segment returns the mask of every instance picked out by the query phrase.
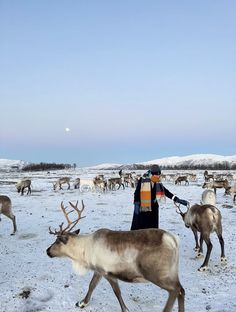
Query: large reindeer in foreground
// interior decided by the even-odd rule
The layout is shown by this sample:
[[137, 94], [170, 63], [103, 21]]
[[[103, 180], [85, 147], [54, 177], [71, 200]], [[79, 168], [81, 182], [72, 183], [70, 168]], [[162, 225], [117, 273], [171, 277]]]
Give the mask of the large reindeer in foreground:
[[176, 299], [178, 297], [178, 312], [184, 312], [184, 300], [185, 292], [179, 280], [178, 273], [179, 253], [178, 246], [178, 242], [175, 236], [161, 229], [148, 229], [132, 231], [114, 231], [107, 229], [100, 229], [90, 234], [78, 235], [81, 230], [71, 231], [81, 218], [82, 211], [84, 210], [84, 205], [82, 200], [82, 210], [78, 209], [78, 200], [75, 206], [69, 201], [71, 207], [77, 212], [78, 216], [74, 222], [70, 221], [68, 215], [71, 211], [67, 212], [62, 201], [61, 208], [67, 220], [68, 224], [63, 230], [63, 222], [60, 226], [59, 230], [52, 231], [49, 227], [50, 234], [58, 235], [56, 240], [47, 250], [48, 257], [66, 257], [70, 258], [75, 269], [81, 274], [88, 270], [95, 271], [90, 283], [87, 294], [82, 301], [75, 303], [81, 308], [85, 307], [89, 302], [92, 294], [95, 288], [103, 276], [109, 282], [119, 302], [122, 312], [127, 312], [128, 310], [122, 298], [117, 279], [127, 282], [151, 282], [160, 287], [168, 291], [169, 296], [163, 312], [171, 312]]
[[[221, 214], [219, 210], [215, 206], [207, 204], [205, 205], [200, 205], [196, 204], [187, 209], [187, 210], [184, 214], [176, 203], [178, 210], [177, 211], [182, 217], [186, 227], [191, 229], [193, 232], [196, 244], [195, 251], [199, 252], [198, 253], [198, 257], [201, 257], [203, 252], [203, 241], [205, 241], [207, 248], [207, 252], [203, 263], [198, 270], [201, 271], [206, 271], [208, 268], [208, 264], [211, 252], [213, 246], [210, 239], [210, 233], [216, 232], [220, 243], [221, 249], [221, 262], [224, 263], [227, 261], [225, 257], [224, 248], [224, 241], [222, 235], [222, 231]], [[198, 241], [198, 236], [197, 232], [200, 232], [200, 245]]]
[[68, 186], [69, 187], [66, 189], [70, 189], [70, 178], [68, 177], [63, 177], [59, 178], [58, 179], [56, 182], [56, 183], [53, 184], [53, 188], [55, 191], [58, 186], [61, 191], [62, 189], [62, 184], [67, 184]]

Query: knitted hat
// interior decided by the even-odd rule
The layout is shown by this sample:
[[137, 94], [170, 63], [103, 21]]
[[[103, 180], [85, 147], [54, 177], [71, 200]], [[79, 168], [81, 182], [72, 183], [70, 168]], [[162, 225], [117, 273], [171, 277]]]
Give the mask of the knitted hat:
[[151, 166], [151, 170], [150, 168], [152, 174], [160, 175], [161, 174], [161, 170], [159, 166], [160, 165], [157, 165], [155, 164]]

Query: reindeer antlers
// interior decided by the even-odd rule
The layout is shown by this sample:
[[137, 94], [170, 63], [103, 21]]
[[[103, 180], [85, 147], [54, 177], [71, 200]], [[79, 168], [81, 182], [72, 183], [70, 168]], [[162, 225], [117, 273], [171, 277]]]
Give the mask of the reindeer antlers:
[[[182, 216], [185, 214], [183, 212], [180, 208], [180, 204], [174, 203], [176, 207], [177, 207], [176, 212]], [[189, 204], [187, 207], [187, 212], [189, 209]]]
[[[69, 201], [69, 205], [74, 209], [68, 212], [66, 210], [67, 207], [64, 206], [63, 201], [61, 203], [61, 208], [65, 217], [67, 221], [68, 225], [63, 229], [63, 221], [59, 226], [59, 230], [56, 230], [56, 228], [53, 232], [51, 229], [51, 227], [49, 227], [49, 233], [52, 234], [57, 235], [61, 235], [65, 233], [66, 232], [71, 232], [71, 231], [79, 221], [81, 219], [85, 217], [81, 217], [81, 215], [85, 207], [82, 199], [82, 208], [80, 209], [76, 206], [78, 206], [78, 200], [75, 205], [70, 202]], [[68, 215], [74, 211], [76, 211], [78, 215], [77, 219], [73, 221], [70, 220]]]
[[179, 205], [176, 203], [174, 203], [177, 208], [176, 211], [178, 214], [183, 215], [183, 212], [180, 208], [180, 203]]

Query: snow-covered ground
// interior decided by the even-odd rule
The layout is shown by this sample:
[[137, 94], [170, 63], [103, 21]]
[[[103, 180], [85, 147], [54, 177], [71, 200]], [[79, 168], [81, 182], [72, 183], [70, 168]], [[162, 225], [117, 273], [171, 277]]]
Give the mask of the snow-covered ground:
[[[88, 233], [104, 227], [116, 230], [129, 230], [133, 212], [133, 189], [129, 187], [124, 190], [110, 191], [104, 194], [97, 192], [80, 192], [75, 189], [53, 191], [52, 184], [60, 176], [71, 176], [72, 181], [77, 177], [93, 177], [102, 171], [76, 169], [74, 170], [46, 173], [1, 172], [0, 183], [0, 193], [8, 196], [12, 199], [13, 209], [17, 219], [18, 231], [15, 236], [10, 236], [12, 224], [4, 215], [0, 224], [0, 242], [1, 246], [0, 261], [0, 312], [34, 312], [38, 311], [69, 312], [81, 310], [75, 307], [75, 303], [85, 295], [92, 273], [81, 276], [75, 274], [68, 259], [49, 258], [46, 253], [46, 249], [56, 238], [48, 233], [48, 227], [56, 228], [63, 221], [63, 215], [60, 209], [61, 200], [66, 204], [70, 201], [83, 200], [85, 204], [84, 219], [80, 220], [80, 228], [82, 233]], [[194, 241], [192, 232], [184, 226], [182, 219], [175, 211], [175, 207], [171, 200], [167, 199], [160, 207], [160, 227], [173, 233], [180, 237], [180, 280], [186, 292], [186, 311], [193, 312], [209, 311], [214, 312], [229, 312], [236, 311], [235, 295], [236, 291], [236, 208], [230, 196], [223, 196], [223, 190], [218, 190], [217, 195], [217, 207], [221, 210], [223, 221], [223, 235], [225, 242], [225, 249], [228, 262], [225, 266], [220, 264], [220, 247], [216, 235], [212, 234], [213, 248], [209, 265], [209, 271], [201, 273], [197, 271], [203, 259], [197, 260], [193, 251]], [[145, 312], [162, 311], [167, 297], [167, 292], [151, 284], [131, 284], [120, 282], [121, 291], [125, 302], [131, 312]], [[90, 303], [83, 311], [89, 312], [120, 312], [119, 304], [108, 282], [103, 279], [96, 289]], [[187, 185], [176, 186], [173, 182], [163, 182], [166, 187], [181, 198], [189, 200], [192, 204], [200, 201], [202, 190], [203, 172], [197, 171], [198, 180]], [[32, 179], [32, 194], [21, 196], [15, 191], [15, 183], [24, 176]], [[112, 171], [103, 171], [106, 176], [111, 175]], [[173, 311], [177, 311], [176, 303]], [[234, 182], [236, 176], [234, 171]]]

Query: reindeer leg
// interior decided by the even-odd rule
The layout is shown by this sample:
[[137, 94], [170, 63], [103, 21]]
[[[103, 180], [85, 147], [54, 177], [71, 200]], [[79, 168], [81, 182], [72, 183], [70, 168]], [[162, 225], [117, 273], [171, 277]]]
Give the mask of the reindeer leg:
[[104, 277], [107, 279], [111, 286], [119, 302], [121, 307], [121, 311], [123, 312], [127, 312], [129, 311], [124, 302], [122, 298], [120, 289], [118, 283], [116, 279], [108, 278], [110, 277]]
[[168, 299], [165, 306], [163, 310], [163, 312], [171, 312], [174, 304], [176, 300], [177, 296], [178, 297], [178, 304], [180, 301], [181, 303], [181, 305], [179, 305], [178, 310], [180, 312], [184, 312], [183, 307], [184, 307], [183, 305], [184, 303], [182, 299], [184, 298], [181, 298], [181, 300], [178, 296], [179, 296], [180, 289], [179, 291], [179, 289], [176, 289], [172, 290], [168, 290], [169, 295], [168, 298]]
[[96, 272], [95, 272], [90, 282], [88, 291], [84, 299], [79, 302], [76, 303], [76, 307], [85, 308], [83, 307], [87, 306], [90, 300], [92, 294], [97, 285], [101, 279], [102, 277], [102, 275], [101, 275]]
[[223, 263], [227, 262], [227, 258], [225, 257], [224, 246], [224, 240], [222, 236], [222, 234], [218, 234], [217, 232], [217, 234], [221, 247], [221, 262]]
[[184, 304], [185, 296], [185, 291], [183, 287], [181, 286], [183, 285], [180, 285], [180, 289], [178, 297], [178, 312], [184, 312], [185, 310]]
[[198, 251], [197, 258], [199, 258], [203, 257], [203, 236], [204, 235], [200, 234], [200, 246]]
[[12, 220], [13, 224], [13, 233], [10, 234], [13, 235], [14, 235], [17, 230], [16, 221], [15, 215], [12, 214], [12, 215], [8, 217]]
[[196, 245], [194, 249], [195, 251], [199, 252], [200, 248], [198, 241], [198, 237], [197, 230], [194, 228], [192, 228], [192, 231], [194, 235]]
[[206, 256], [203, 263], [199, 269], [197, 270], [202, 271], [206, 271], [208, 268], [208, 264], [212, 248], [213, 248], [213, 246], [210, 240], [209, 235], [203, 235], [203, 238], [207, 246], [207, 251]]

